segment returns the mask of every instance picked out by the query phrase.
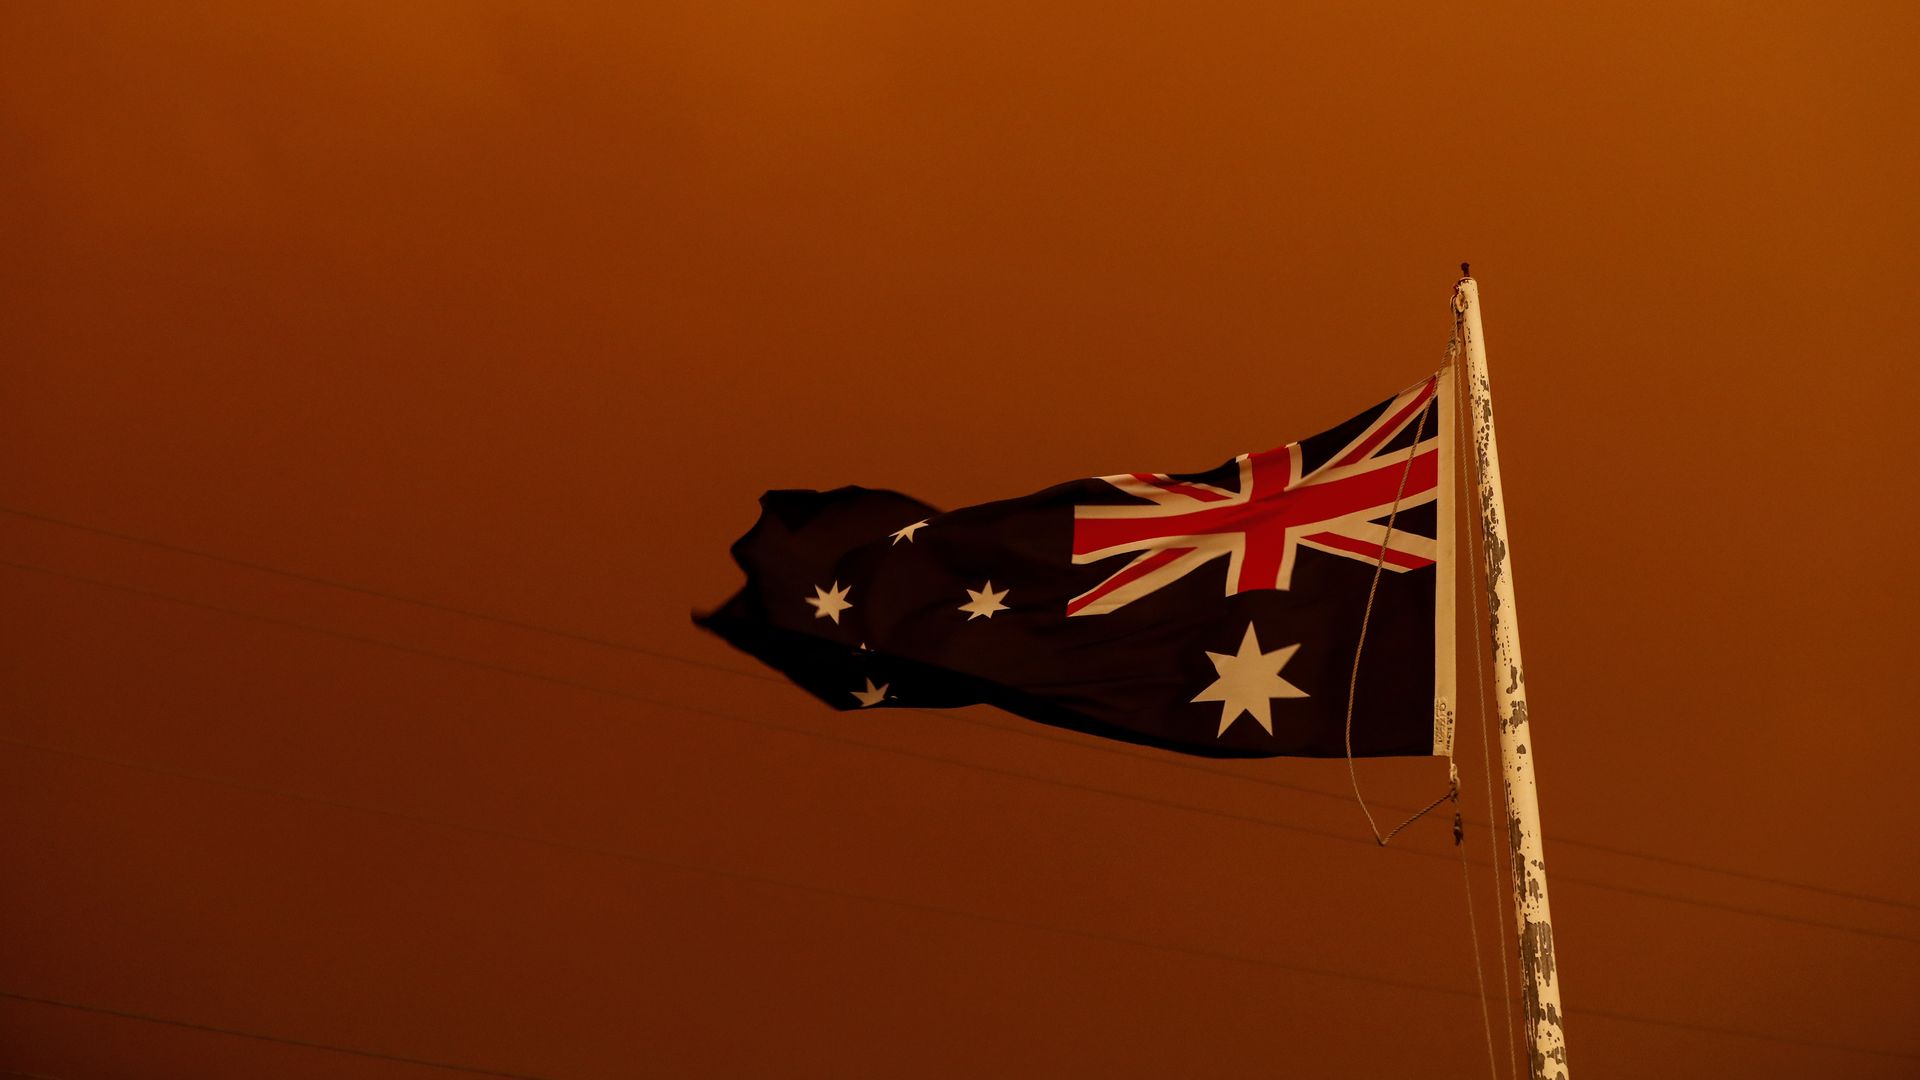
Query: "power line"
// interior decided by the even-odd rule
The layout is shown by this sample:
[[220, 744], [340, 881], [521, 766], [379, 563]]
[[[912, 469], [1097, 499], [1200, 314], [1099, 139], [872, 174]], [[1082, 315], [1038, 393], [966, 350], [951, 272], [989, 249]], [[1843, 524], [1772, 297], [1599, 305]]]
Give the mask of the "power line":
[[[454, 821], [245, 782], [224, 777], [55, 748], [0, 735], [0, 742], [39, 752], [365, 814], [674, 871], [774, 887], [833, 898], [1118, 945], [1277, 970], [1314, 977], [1381, 986], [1448, 997], [1475, 998], [1475, 992], [1440, 985], [1297, 964], [1244, 954], [1156, 941], [855, 891], [773, 876], [695, 864], [600, 845], [575, 842]], [[1601, 1016], [1624, 1023], [1683, 1028], [1746, 1039], [1908, 1060], [1920, 1060], [1920, 1054], [1686, 1022], [1583, 1007], [1573, 1014]]]
[[708, 866], [600, 845], [551, 838], [275, 788], [192, 771], [128, 761], [41, 745], [0, 735], [0, 743], [51, 754], [260, 794], [554, 849], [595, 856], [660, 869], [777, 887], [840, 899], [898, 907], [922, 912], [1190, 955], [1203, 958], [1253, 964], [1319, 977], [1365, 983], [1449, 996], [1472, 997], [1467, 991], [1436, 985], [1295, 964], [1234, 953], [1178, 945], [955, 908], [744, 871]]
[[[1370, 841], [1342, 833], [1207, 808], [1018, 771], [928, 752], [884, 745], [846, 736], [593, 684], [354, 633], [317, 626], [29, 564], [0, 559], [0, 566], [40, 573], [96, 587], [361, 644], [641, 704], [774, 730], [802, 737], [1040, 784], [1102, 795], [1246, 823], [1257, 824], [1370, 848], [1377, 846]], [[1429, 857], [1442, 857], [1434, 853], [1412, 849], [1392, 849]]]
[[[0, 560], [0, 565], [40, 573], [93, 586], [371, 646], [624, 700], [952, 767], [1182, 812], [1303, 834], [1370, 848], [1378, 847], [1362, 838], [1342, 833], [1045, 776], [930, 753], [891, 746], [711, 708], [663, 699], [376, 638], [317, 626], [29, 564]], [[1554, 880], [1624, 894], [1850, 934], [1920, 944], [1920, 938], [1895, 933], [1603, 881], [1559, 872]], [[1388, 852], [1445, 860], [1446, 854], [1409, 847], [1389, 847]]]
[[339, 579], [320, 576], [165, 541], [0, 505], [0, 512], [19, 517], [281, 577], [524, 630], [748, 678], [784, 683], [778, 676], [705, 661], [617, 640], [417, 597], [399, 594]]
[[510, 1080], [547, 1080], [536, 1075], [488, 1069], [460, 1064], [393, 1054], [359, 1048], [207, 1024], [5, 990], [0, 990], [0, 997], [30, 1003], [192, 1030], [416, 1066], [472, 1075], [506, 1078]]
[[[623, 641], [399, 593], [154, 538], [0, 504], [0, 513], [289, 579], [570, 640], [742, 678], [773, 682], [786, 681], [766, 672], [743, 669]], [[1548, 833], [1546, 839], [1556, 844], [1585, 848], [1621, 857], [1637, 859], [1776, 886], [1799, 889], [1843, 899], [1920, 911], [1920, 903], [1817, 884], [1790, 878], [1718, 866]], [[1201, 773], [1346, 802], [1346, 795], [1264, 777], [1253, 777], [1119, 746], [1048, 734], [1039, 728], [1002, 726], [951, 713], [920, 709], [901, 709], [1045, 741], [1055, 742]]]
[[1860, 1046], [1824, 1040], [1723, 1027], [1693, 1022], [1632, 1015], [1604, 1009], [1580, 1007], [1569, 1012], [1582, 1018], [1597, 1017], [1625, 1023], [1661, 1027], [1804, 1047], [1813, 1049], [1837, 1051], [1905, 1060], [1920, 1060], [1920, 1054]]

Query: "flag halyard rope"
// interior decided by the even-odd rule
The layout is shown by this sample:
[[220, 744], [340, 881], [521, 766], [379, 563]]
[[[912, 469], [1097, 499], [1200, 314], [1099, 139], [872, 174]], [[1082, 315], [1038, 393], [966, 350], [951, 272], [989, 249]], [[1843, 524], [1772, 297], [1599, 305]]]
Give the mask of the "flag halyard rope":
[[[1449, 767], [1453, 799], [1455, 803], [1455, 845], [1461, 869], [1466, 913], [1476, 978], [1476, 984], [1488, 1058], [1489, 1075], [1494, 1080], [1500, 1080], [1488, 1003], [1482, 951], [1479, 936], [1473, 896], [1470, 864], [1461, 841], [1463, 834], [1458, 803], [1458, 773], [1451, 763]], [[1509, 1065], [1512, 1066], [1511, 1038], [1509, 1044]], [[1496, 891], [1496, 910], [1498, 896]]]
[[[1345, 759], [1353, 792], [1378, 845], [1385, 847], [1403, 830], [1449, 800], [1454, 804], [1454, 842], [1460, 861], [1467, 919], [1490, 1078], [1500, 1080], [1471, 880], [1471, 868], [1464, 849], [1464, 829], [1459, 802], [1459, 777], [1450, 746], [1448, 752], [1449, 790], [1382, 835], [1359, 786], [1352, 750], [1352, 721], [1362, 655], [1386, 555], [1411, 468], [1423, 440], [1429, 416], [1438, 404], [1439, 381], [1449, 365], [1456, 363], [1462, 348], [1461, 316], [1456, 309], [1453, 329], [1441, 367], [1428, 380], [1437, 390], [1420, 414], [1371, 578], [1352, 665], [1344, 719]], [[1493, 828], [1490, 779], [1485, 754], [1484, 680], [1479, 639], [1475, 636], [1475, 676], [1481, 697], [1475, 700], [1480, 710], [1483, 769], [1489, 792], [1489, 831]], [[1514, 1074], [1513, 1030], [1505, 964], [1501, 964], [1503, 1013], [1507, 1023], [1509, 1074]], [[1435, 432], [1439, 437], [1463, 439], [1458, 401], [1454, 403], [1454, 432]], [[1445, 477], [1441, 481], [1448, 484], [1455, 478]], [[1497, 882], [1498, 860], [1493, 863]], [[1504, 918], [1499, 929], [1504, 938]]]
[[1425, 433], [1428, 419], [1437, 405], [1437, 390], [1442, 369], [1435, 372], [1427, 381], [1436, 391], [1421, 410], [1403, 469], [1395, 499], [1387, 519], [1366, 599], [1351, 670], [1344, 720], [1345, 757], [1352, 790], [1378, 845], [1384, 847], [1403, 830], [1438, 807], [1452, 797], [1451, 793], [1444, 794], [1406, 819], [1383, 835], [1361, 792], [1353, 757], [1352, 744], [1353, 713], [1361, 661], [1372, 612], [1398, 513], [1412, 467]]
[[[1480, 590], [1480, 545], [1483, 541], [1483, 524], [1476, 513], [1471, 526], [1471, 535], [1467, 543], [1471, 615], [1476, 712], [1489, 845], [1489, 871], [1495, 903], [1497, 954], [1504, 956], [1504, 943], [1507, 938], [1505, 906], [1498, 902], [1502, 887], [1500, 846], [1497, 823], [1500, 819], [1492, 786], [1493, 769], [1489, 741], [1491, 734], [1487, 704], [1484, 645], [1480, 635], [1485, 624], [1484, 599]], [[1511, 989], [1511, 973], [1503, 958], [1500, 964], [1502, 1013], [1505, 1027], [1509, 1076], [1518, 1076], [1513, 995]], [[1457, 384], [1454, 415], [1456, 444], [1464, 451], [1467, 439], [1465, 411], [1467, 390], [1464, 384]], [[1464, 312], [1455, 304], [1454, 309], [1454, 334], [1450, 349], [1458, 350], [1464, 331]], [[1477, 457], [1471, 467], [1478, 471]]]

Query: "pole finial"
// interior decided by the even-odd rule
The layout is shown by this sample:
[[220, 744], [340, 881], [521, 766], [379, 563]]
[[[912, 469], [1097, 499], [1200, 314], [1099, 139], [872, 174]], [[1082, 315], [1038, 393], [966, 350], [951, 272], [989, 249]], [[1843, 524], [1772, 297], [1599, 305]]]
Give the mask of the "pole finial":
[[1471, 277], [1469, 262], [1463, 262], [1460, 265], [1463, 278], [1464, 277]]

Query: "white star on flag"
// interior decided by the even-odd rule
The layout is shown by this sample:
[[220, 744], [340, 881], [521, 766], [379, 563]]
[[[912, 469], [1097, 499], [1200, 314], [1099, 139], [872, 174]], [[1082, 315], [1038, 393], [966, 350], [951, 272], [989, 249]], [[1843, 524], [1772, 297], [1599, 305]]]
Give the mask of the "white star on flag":
[[877, 706], [886, 698], [890, 684], [881, 684], [877, 686], [869, 677], [865, 682], [865, 690], [854, 690], [849, 692], [860, 701], [862, 708]]
[[816, 597], [806, 598], [806, 602], [815, 608], [816, 618], [831, 618], [837, 625], [841, 612], [854, 606], [845, 598], [850, 591], [850, 586], [844, 588], [835, 580], [831, 589], [816, 586]]
[[913, 542], [915, 533], [929, 524], [929, 520], [922, 520], [905, 527], [891, 534], [893, 538], [892, 544], [896, 545], [902, 540]]
[[958, 609], [969, 613], [968, 621], [984, 616], [990, 618], [996, 612], [1009, 609], [1000, 601], [1005, 598], [1010, 590], [1005, 589], [995, 592], [989, 579], [983, 586], [982, 590], [965, 589], [971, 600], [966, 604], [960, 605]]
[[1192, 700], [1196, 702], [1215, 701], [1222, 703], [1222, 715], [1217, 737], [1221, 736], [1243, 712], [1252, 716], [1269, 735], [1273, 734], [1270, 708], [1272, 699], [1307, 697], [1306, 693], [1280, 677], [1279, 673], [1300, 646], [1295, 644], [1270, 652], [1262, 652], [1254, 626], [1250, 621], [1237, 654], [1206, 653], [1216, 669], [1217, 679]]

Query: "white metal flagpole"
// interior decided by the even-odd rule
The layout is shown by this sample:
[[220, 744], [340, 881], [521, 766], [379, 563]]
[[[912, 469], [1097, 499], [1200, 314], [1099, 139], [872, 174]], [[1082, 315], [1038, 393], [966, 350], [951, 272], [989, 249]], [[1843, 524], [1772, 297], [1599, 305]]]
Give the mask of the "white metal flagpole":
[[1536, 1080], [1566, 1080], [1567, 1069], [1557, 969], [1554, 948], [1519, 635], [1510, 542], [1507, 534], [1493, 409], [1477, 284], [1470, 275], [1457, 283], [1453, 303], [1464, 336], [1486, 574], [1488, 609], [1510, 841], [1510, 850], [1531, 1076]]

